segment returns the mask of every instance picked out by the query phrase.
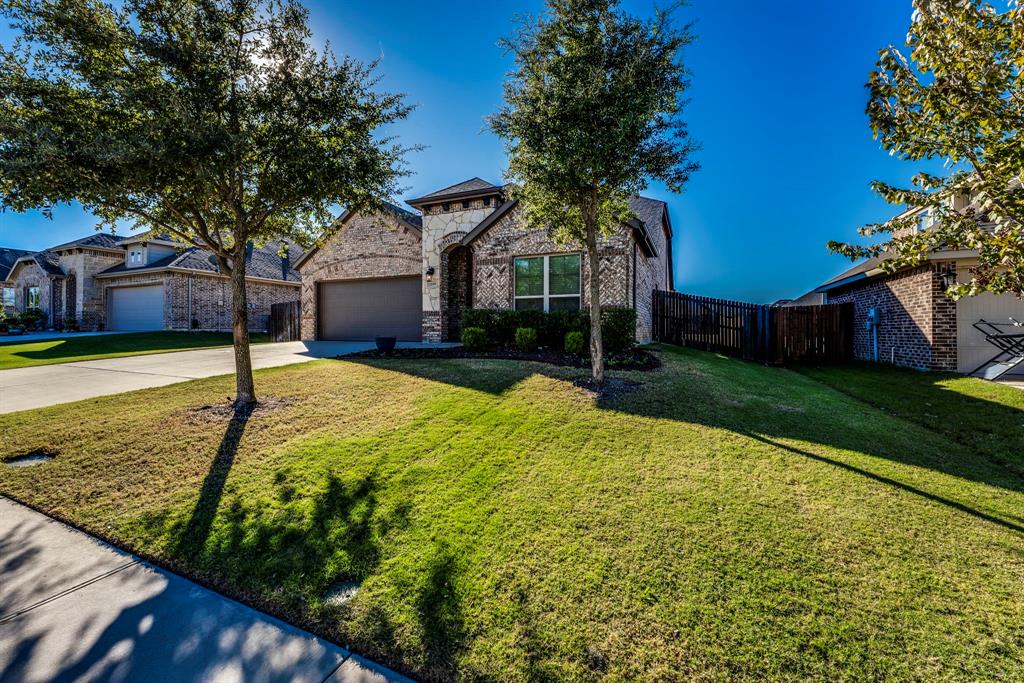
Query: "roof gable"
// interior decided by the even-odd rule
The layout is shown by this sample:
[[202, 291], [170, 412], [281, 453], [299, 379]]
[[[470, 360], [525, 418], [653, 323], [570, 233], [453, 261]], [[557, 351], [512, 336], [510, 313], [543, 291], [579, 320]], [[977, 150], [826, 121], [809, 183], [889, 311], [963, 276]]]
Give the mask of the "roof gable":
[[[405, 225], [418, 233], [422, 233], [422, 217], [416, 214], [384, 200], [382, 203], [384, 210]], [[328, 229], [323, 239], [324, 242], [333, 239], [338, 230], [353, 216], [361, 212], [346, 209], [334, 222]], [[292, 266], [297, 270], [308, 260], [318, 252], [321, 248], [319, 244], [305, 252]]]

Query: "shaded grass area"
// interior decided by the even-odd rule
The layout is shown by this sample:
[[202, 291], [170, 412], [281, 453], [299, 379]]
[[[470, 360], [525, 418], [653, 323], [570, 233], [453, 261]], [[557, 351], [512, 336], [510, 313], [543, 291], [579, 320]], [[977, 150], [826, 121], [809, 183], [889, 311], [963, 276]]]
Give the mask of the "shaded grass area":
[[[217, 378], [0, 417], [2, 457], [38, 449], [58, 452], [56, 461], [32, 468], [0, 468], [1, 490], [414, 675], [434, 680], [865, 680], [1020, 679], [1024, 674], [1024, 478], [947, 434], [870, 406], [809, 377], [688, 350], [662, 348], [660, 371], [615, 374], [644, 384], [640, 390], [599, 402], [571, 384], [580, 371], [537, 364], [487, 360], [324, 361], [257, 372], [258, 389], [278, 407], [231, 418], [195, 408], [227, 397], [231, 378]], [[361, 586], [347, 605], [329, 605], [321, 596], [339, 580]], [[1020, 412], [997, 397], [971, 398], [994, 410]]]
[[933, 373], [865, 363], [848, 366], [823, 368], [801, 368], [804, 374], [885, 412], [922, 426], [1007, 465], [1024, 475], [1024, 391], [996, 383], [950, 373]]
[[[0, 340], [0, 370], [14, 368], [124, 356], [149, 354], [232, 345], [232, 333], [206, 332], [142, 332], [65, 338], [31, 342], [19, 342], [16, 337]], [[269, 336], [265, 334], [252, 334], [251, 343], [261, 343], [269, 341]]]

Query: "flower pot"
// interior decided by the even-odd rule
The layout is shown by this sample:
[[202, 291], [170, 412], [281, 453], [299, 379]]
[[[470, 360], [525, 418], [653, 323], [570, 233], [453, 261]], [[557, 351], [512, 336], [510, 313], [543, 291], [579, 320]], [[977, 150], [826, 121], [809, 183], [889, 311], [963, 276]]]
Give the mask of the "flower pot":
[[396, 337], [389, 337], [379, 336], [375, 338], [376, 347], [379, 351], [388, 352], [394, 350], [397, 341]]

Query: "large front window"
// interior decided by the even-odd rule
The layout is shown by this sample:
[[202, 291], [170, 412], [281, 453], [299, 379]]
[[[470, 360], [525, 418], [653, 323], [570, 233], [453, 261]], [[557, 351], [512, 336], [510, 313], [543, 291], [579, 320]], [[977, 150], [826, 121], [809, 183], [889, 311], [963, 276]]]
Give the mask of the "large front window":
[[41, 303], [40, 292], [40, 287], [26, 287], [25, 292], [25, 304], [26, 308], [39, 308]]
[[15, 288], [11, 287], [4, 287], [2, 290], [2, 306], [7, 307], [14, 307], [16, 304], [16, 295]]
[[554, 255], [515, 259], [515, 309], [520, 310], [538, 310], [543, 311], [576, 310], [580, 309], [580, 257], [577, 253], [568, 255]]

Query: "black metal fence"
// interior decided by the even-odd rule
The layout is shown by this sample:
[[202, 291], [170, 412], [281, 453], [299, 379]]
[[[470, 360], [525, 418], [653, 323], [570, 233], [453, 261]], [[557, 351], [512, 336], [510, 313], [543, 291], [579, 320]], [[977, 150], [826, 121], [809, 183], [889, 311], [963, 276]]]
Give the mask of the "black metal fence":
[[704, 297], [673, 292], [655, 291], [653, 303], [654, 337], [656, 341], [702, 349], [754, 361], [780, 365], [795, 362], [842, 363], [853, 359], [853, 304], [813, 306], [778, 307]]

